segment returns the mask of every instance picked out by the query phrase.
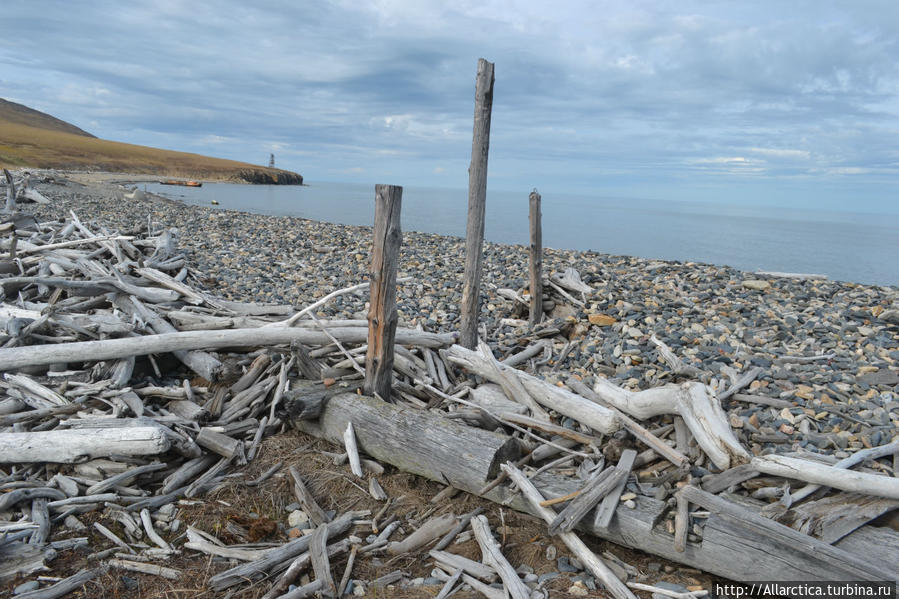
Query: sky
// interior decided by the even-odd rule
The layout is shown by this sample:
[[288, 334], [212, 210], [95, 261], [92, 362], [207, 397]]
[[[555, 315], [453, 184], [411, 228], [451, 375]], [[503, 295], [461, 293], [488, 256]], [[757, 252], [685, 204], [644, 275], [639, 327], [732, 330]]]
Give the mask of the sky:
[[427, 0], [85, 1], [4, 0], [0, 28], [0, 96], [64, 119], [102, 138], [264, 164], [273, 152], [277, 166], [302, 173], [308, 181], [338, 181], [465, 189], [468, 183], [477, 60], [482, 57], [496, 64], [487, 189], [541, 191], [545, 199], [559, 193], [732, 203], [764, 206], [899, 213], [899, 3], [894, 0], [821, 1], [645, 1]]

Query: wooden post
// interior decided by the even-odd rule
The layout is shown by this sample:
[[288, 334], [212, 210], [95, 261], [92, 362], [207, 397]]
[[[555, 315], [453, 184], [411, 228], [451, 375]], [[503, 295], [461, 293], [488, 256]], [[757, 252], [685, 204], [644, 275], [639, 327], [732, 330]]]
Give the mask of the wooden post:
[[474, 117], [472, 153], [469, 175], [469, 199], [466, 241], [466, 253], [461, 312], [461, 329], [460, 344], [469, 349], [476, 348], [480, 292], [481, 262], [483, 245], [489, 134], [491, 117], [494, 81], [494, 64], [481, 58], [478, 62]]
[[534, 326], [540, 323], [543, 313], [542, 282], [542, 256], [541, 196], [535, 188], [529, 196], [529, 214], [530, 236], [529, 257], [530, 325]]
[[364, 392], [369, 395], [378, 394], [384, 401], [390, 401], [394, 355], [394, 342], [398, 318], [395, 303], [397, 269], [402, 238], [400, 224], [402, 186], [376, 185], [376, 199], [371, 270], [368, 346], [366, 358]]
[[7, 196], [5, 210], [7, 212], [14, 212], [16, 209], [16, 190], [12, 175], [8, 170], [4, 168], [3, 173], [6, 179], [7, 185]]

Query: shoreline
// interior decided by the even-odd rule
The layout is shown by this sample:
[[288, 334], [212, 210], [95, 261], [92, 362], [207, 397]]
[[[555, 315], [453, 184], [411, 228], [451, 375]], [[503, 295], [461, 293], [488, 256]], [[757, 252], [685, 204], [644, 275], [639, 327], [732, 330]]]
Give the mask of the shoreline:
[[[750, 364], [754, 358], [766, 363], [783, 354], [814, 355], [840, 349], [846, 352], [827, 379], [855, 381], [861, 367], [896, 374], [899, 352], [894, 339], [899, 325], [899, 288], [828, 280], [806, 280], [763, 277], [726, 266], [609, 255], [591, 251], [545, 249], [544, 273], [560, 273], [571, 266], [594, 291], [581, 306], [560, 306], [546, 318], [563, 326], [578, 342], [557, 369], [571, 369], [584, 376], [612, 376], [642, 387], [654, 381], [652, 370], [630, 358], [652, 333], [689, 357], [707, 363]], [[177, 244], [189, 252], [193, 279], [202, 288], [228, 299], [306, 306], [329, 292], [368, 280], [371, 227], [334, 224], [294, 217], [264, 215], [195, 206], [169, 199], [122, 200], [123, 187], [108, 183], [90, 183], [81, 189], [38, 183], [38, 188], [55, 202], [32, 208], [42, 218], [66, 218], [72, 209], [85, 222], [96, 220], [110, 230], [127, 231], [152, 221], [155, 227], [178, 228]], [[464, 258], [464, 238], [404, 231], [398, 277], [411, 276], [414, 280], [397, 288], [397, 306], [401, 322], [443, 332], [458, 328]], [[522, 317], [514, 303], [499, 294], [500, 288], [522, 292], [527, 286], [527, 247], [485, 242], [481, 321], [493, 346], [503, 353], [518, 347], [524, 329], [502, 324], [504, 319]], [[320, 308], [321, 317], [365, 318], [365, 296], [345, 295]], [[607, 328], [588, 324], [591, 314], [609, 314], [616, 322]], [[831, 380], [821, 380], [817, 390], [820, 395]]]
[[[633, 207], [621, 207], [612, 199], [597, 195], [588, 206], [573, 196], [561, 194], [550, 203], [544, 216], [544, 247], [570, 249], [663, 260], [732, 266], [745, 272], [776, 271], [795, 273], [822, 273], [835, 280], [875, 285], [899, 285], [899, 273], [894, 262], [875, 257], [893, 255], [889, 241], [899, 230], [899, 220], [846, 217], [838, 221], [815, 212], [790, 212], [762, 215], [721, 205], [704, 208], [697, 203], [653, 201]], [[156, 193], [202, 207], [216, 200], [216, 208], [275, 215], [297, 216], [335, 223], [371, 225], [371, 186], [363, 184], [321, 183], [314, 189], [244, 188], [210, 185], [198, 190], [184, 191], [153, 186]], [[403, 229], [465, 237], [465, 191], [440, 190], [432, 191], [410, 187], [404, 192]], [[528, 235], [526, 214], [516, 194], [494, 190], [488, 203], [486, 238], [496, 243], [526, 244]]]
[[[731, 430], [751, 456], [797, 453], [833, 462], [865, 448], [882, 446], [899, 438], [899, 289], [823, 280], [761, 279], [731, 268], [691, 262], [681, 263], [567, 250], [547, 250], [544, 262], [547, 275], [575, 268], [592, 290], [585, 295], [553, 296], [556, 304], [542, 324], [530, 327], [518, 301], [507, 297], [521, 292], [526, 279], [527, 247], [484, 243], [482, 334], [497, 359], [504, 360], [530, 347], [539, 349], [524, 368], [550, 384], [591, 387], [602, 378], [626, 390], [657, 389], [676, 380], [675, 367], [668, 364], [653, 339], [660, 339], [720, 404]], [[186, 283], [224, 299], [289, 303], [302, 308], [329, 292], [366, 280], [372, 227], [339, 225], [293, 217], [277, 217], [213, 209], [146, 194], [127, 200], [120, 185], [38, 180], [33, 183], [52, 203], [21, 206], [58, 230], [73, 212], [91, 232], [158, 235], [165, 230], [173, 231], [176, 247], [186, 255]], [[399, 276], [412, 276], [414, 280], [398, 287], [397, 300], [401, 324], [444, 333], [457, 327], [464, 248], [463, 238], [407, 232], [402, 245]], [[670, 468], [659, 458], [663, 471], [652, 466], [636, 473], [632, 499], [668, 497], [688, 469]], [[365, 318], [366, 293], [341, 295], [317, 310], [321, 318]], [[659, 437], [690, 453], [689, 435], [679, 438], [677, 418], [661, 416], [645, 421]], [[557, 584], [564, 590], [571, 562], [555, 562], [541, 554], [531, 560], [532, 570], [561, 578]], [[687, 482], [706, 481], [720, 468], [700, 454], [690, 464]], [[602, 460], [614, 461], [628, 437], [600, 435], [595, 429]], [[676, 577], [697, 575], [707, 587], [712, 574], [691, 569], [698, 563], [673, 557], [691, 568], [664, 565], [665, 573]], [[636, 557], [643, 571], [658, 573], [664, 562], [652, 548]], [[654, 532], [674, 531], [671, 509], [649, 525]], [[293, 453], [299, 443], [293, 433], [273, 435], [271, 444], [283, 443]], [[591, 433], [578, 420], [558, 415], [560, 427]], [[317, 480], [325, 457], [317, 464], [306, 458], [310, 480]], [[385, 488], [409, 475], [384, 473]], [[165, 369], [153, 379], [188, 380]], [[292, 511], [283, 501], [273, 518], [281, 520]], [[522, 527], [523, 538], [537, 539], [544, 532]], [[689, 543], [702, 543], [702, 529], [686, 535]], [[358, 574], [366, 585], [384, 573]], [[757, 479], [769, 489], [780, 488], [764, 477]], [[340, 356], [327, 362], [337, 372]], [[423, 502], [438, 494], [432, 485]], [[241, 498], [252, 491], [234, 487]], [[268, 469], [268, 461], [253, 466]]]
[[[75, 171], [53, 170], [70, 180], [86, 185], [138, 185], [144, 183], [159, 183], [170, 180], [188, 180], [188, 177], [179, 176], [157, 175], [129, 173], [121, 173], [106, 171]], [[239, 185], [259, 185], [259, 184], [244, 180], [236, 180], [224, 178], [211, 178], [195, 177], [189, 179], [205, 183], [227, 183]], [[34, 172], [43, 172], [47, 169], [30, 169]], [[304, 183], [292, 184], [292, 186], [308, 186]]]

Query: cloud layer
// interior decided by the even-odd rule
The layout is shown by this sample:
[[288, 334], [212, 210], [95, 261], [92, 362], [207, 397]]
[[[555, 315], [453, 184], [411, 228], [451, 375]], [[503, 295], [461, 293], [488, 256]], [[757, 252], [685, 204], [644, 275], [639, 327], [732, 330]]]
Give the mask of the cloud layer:
[[747, 201], [763, 196], [781, 203], [877, 209], [890, 206], [899, 177], [899, 65], [899, 5], [894, 2], [605, 2], [465, 1], [447, 3], [389, 0], [219, 2], [201, 3], [167, 0], [139, 3], [97, 1], [82, 3], [13, 0], [0, 21], [0, 96], [50, 113], [105, 138], [264, 163], [273, 151], [279, 166], [299, 171], [311, 180], [339, 180], [454, 187], [466, 187], [476, 62], [481, 55], [497, 64], [490, 160], [491, 187], [570, 191], [660, 198]]

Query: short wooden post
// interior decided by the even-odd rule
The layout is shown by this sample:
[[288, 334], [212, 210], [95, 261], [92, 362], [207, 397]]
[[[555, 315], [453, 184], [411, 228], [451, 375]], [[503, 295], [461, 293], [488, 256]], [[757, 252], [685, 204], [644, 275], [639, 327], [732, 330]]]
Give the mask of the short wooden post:
[[400, 249], [402, 238], [400, 223], [402, 187], [387, 185], [376, 185], [376, 198], [370, 282], [370, 297], [368, 343], [366, 358], [364, 390], [367, 395], [377, 394], [386, 401], [390, 401], [394, 355], [394, 342], [398, 317], [396, 307], [396, 283]]
[[534, 326], [540, 323], [543, 314], [542, 281], [542, 256], [541, 196], [535, 188], [529, 195], [529, 220], [530, 230], [529, 263], [530, 314], [530, 325]]
[[466, 256], [461, 307], [460, 344], [469, 349], [473, 349], [477, 346], [482, 251], [483, 247], [488, 152], [494, 81], [494, 64], [481, 58], [478, 62], [474, 117], [472, 153], [469, 171], [469, 199], [466, 241]]

